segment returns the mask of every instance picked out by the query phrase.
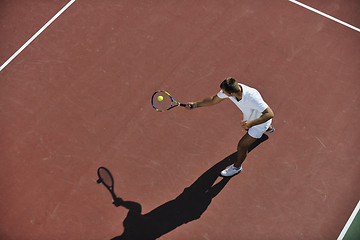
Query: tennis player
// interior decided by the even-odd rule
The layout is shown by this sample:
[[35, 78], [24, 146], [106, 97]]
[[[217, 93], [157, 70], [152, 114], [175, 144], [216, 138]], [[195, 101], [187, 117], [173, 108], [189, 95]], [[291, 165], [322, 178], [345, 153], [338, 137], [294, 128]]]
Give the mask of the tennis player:
[[247, 155], [249, 147], [266, 132], [270, 133], [275, 131], [275, 128], [271, 125], [274, 114], [272, 110], [262, 98], [259, 92], [255, 89], [237, 82], [234, 78], [228, 77], [220, 84], [221, 91], [215, 95], [211, 96], [199, 101], [193, 102], [188, 102], [185, 107], [190, 110], [195, 108], [215, 105], [228, 98], [243, 112], [243, 120], [240, 125], [248, 132], [240, 139], [237, 148], [237, 159], [233, 165], [221, 172], [222, 177], [230, 177], [242, 172], [242, 165]]

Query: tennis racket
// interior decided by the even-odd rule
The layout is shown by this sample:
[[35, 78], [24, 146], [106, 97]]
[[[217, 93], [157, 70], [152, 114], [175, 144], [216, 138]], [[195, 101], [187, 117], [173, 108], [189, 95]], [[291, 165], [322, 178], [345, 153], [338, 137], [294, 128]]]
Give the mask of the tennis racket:
[[110, 193], [113, 199], [113, 203], [116, 207], [118, 199], [114, 191], [114, 181], [112, 176], [109, 170], [104, 167], [99, 167], [97, 171], [98, 176], [99, 178], [97, 181], [98, 184], [102, 183], [108, 190]]
[[167, 91], [161, 90], [157, 90], [152, 96], [151, 101], [153, 108], [157, 111], [161, 112], [165, 112], [177, 106], [186, 107], [186, 104], [181, 103], [176, 101]]

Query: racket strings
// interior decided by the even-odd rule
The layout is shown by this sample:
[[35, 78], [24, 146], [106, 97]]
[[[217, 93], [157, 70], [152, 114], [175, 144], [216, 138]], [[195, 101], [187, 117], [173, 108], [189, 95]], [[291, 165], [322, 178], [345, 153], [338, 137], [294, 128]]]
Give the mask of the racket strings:
[[113, 180], [110, 174], [104, 169], [100, 169], [99, 171], [99, 175], [104, 184], [110, 187], [113, 186]]
[[173, 102], [170, 96], [167, 94], [163, 92], [158, 92], [154, 94], [152, 103], [155, 108], [161, 111], [164, 111], [168, 109], [172, 106]]

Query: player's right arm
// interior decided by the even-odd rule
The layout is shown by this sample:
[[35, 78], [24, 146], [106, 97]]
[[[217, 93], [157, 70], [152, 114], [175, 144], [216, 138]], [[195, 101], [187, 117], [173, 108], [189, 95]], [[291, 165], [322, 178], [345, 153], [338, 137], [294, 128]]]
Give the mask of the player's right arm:
[[186, 107], [187, 109], [191, 109], [199, 107], [211, 106], [219, 103], [225, 99], [221, 98], [220, 98], [216, 95], [212, 95], [214, 96], [211, 96], [199, 101], [186, 103]]

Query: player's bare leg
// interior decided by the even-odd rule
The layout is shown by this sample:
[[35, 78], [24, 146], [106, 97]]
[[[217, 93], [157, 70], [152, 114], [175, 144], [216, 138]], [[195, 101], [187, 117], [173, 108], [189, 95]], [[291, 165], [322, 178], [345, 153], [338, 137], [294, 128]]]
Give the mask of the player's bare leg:
[[248, 153], [248, 148], [258, 139], [251, 137], [247, 132], [240, 140], [238, 144], [237, 151], [237, 159], [234, 165], [236, 168], [240, 168], [241, 165], [244, 161]]
[[233, 165], [226, 169], [221, 172], [221, 176], [226, 177], [231, 177], [241, 172], [242, 168], [241, 165], [244, 161], [247, 155], [249, 147], [258, 139], [252, 137], [247, 133], [239, 140], [237, 151], [238, 149], [237, 155], [237, 159]]

